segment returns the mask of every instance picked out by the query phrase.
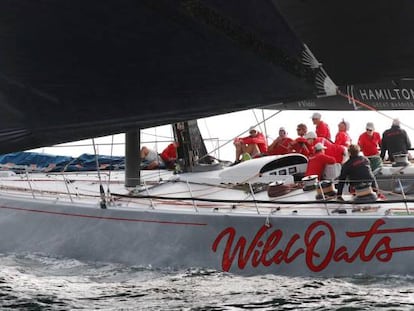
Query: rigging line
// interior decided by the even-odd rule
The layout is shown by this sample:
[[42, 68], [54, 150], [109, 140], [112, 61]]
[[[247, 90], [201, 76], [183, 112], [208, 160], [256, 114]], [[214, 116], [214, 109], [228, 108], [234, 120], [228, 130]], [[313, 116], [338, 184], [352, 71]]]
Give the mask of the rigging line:
[[259, 124], [259, 120], [254, 109], [251, 110], [253, 114], [256, 121], [257, 126], [258, 125], [261, 132], [264, 132], [261, 126], [259, 125], [257, 124]]
[[[107, 185], [107, 194], [109, 198], [111, 194], [109, 186], [111, 181], [111, 173], [113, 168], [110, 167], [109, 170]], [[114, 135], [111, 136], [111, 137], [110, 160], [110, 166], [112, 166], [113, 148], [114, 139]]]
[[[337, 94], [369, 110], [376, 112], [385, 117], [391, 120], [393, 120], [393, 118], [388, 115], [369, 105], [360, 101], [354, 97], [343, 93], [338, 89], [337, 92]], [[414, 132], [414, 128], [402, 122], [399, 122], [403, 125], [411, 130], [413, 130]]]
[[[310, 200], [302, 201], [298, 202], [297, 200], [293, 201], [283, 200], [263, 200], [227, 199], [202, 198], [198, 197], [168, 197], [160, 195], [134, 195], [126, 194], [116, 193], [112, 195], [123, 198], [127, 198], [148, 199], [148, 198], [169, 201], [191, 201], [193, 200], [205, 202], [233, 203], [243, 204], [246, 203], [259, 203], [271, 205], [277, 204], [284, 205], [297, 206], [299, 207], [303, 205], [321, 204], [321, 203], [325, 204], [338, 205], [339, 201], [330, 199], [324, 200]], [[377, 201], [375, 200], [362, 203], [357, 201], [345, 201], [346, 204], [356, 205], [360, 205], [377, 204], [384, 205], [407, 202], [408, 203], [414, 203], [414, 199], [410, 199], [400, 200], [402, 199], [396, 200]]]
[[[266, 139], [268, 137], [267, 126], [266, 127], [266, 122], [262, 125], [264, 126], [264, 131]], [[262, 113], [262, 118], [264, 121], [265, 117], [264, 110], [263, 108], [261, 109]]]
[[96, 169], [97, 171], [99, 183], [100, 197], [101, 199], [100, 206], [102, 209], [106, 209], [106, 203], [105, 192], [103, 188], [101, 177], [100, 173], [98, 156], [94, 138], [92, 138], [92, 142], [95, 156]]
[[159, 182], [161, 179], [162, 181], [161, 174], [161, 156], [159, 155], [158, 148], [158, 142], [157, 127], [154, 128], [155, 144], [155, 150], [157, 154], [157, 156], [156, 160], [158, 163], [157, 172]]
[[172, 134], [171, 136], [157, 135], [156, 133], [154, 134], [149, 133], [142, 131], [142, 135], [153, 136], [151, 137], [156, 137], [157, 140], [158, 136], [160, 138], [168, 139], [169, 142], [172, 138]]
[[[266, 141], [268, 136], [267, 134], [266, 123], [264, 120], [263, 122], [263, 126], [264, 130], [259, 124], [259, 128], [261, 132], [263, 132], [266, 138]], [[252, 111], [256, 120], [257, 124], [259, 123], [259, 120], [254, 109], [252, 109]], [[262, 118], [263, 120], [265, 119], [264, 116], [264, 111], [265, 110], [261, 109], [262, 113]]]
[[[207, 154], [210, 154], [217, 151], [218, 150], [231, 142], [233, 142], [235, 138], [240, 136], [243, 135], [248, 132], [248, 128], [231, 139], [226, 141], [226, 142], [220, 145], [216, 148], [208, 152]], [[255, 125], [259, 125], [267, 121], [283, 111], [279, 110], [265, 119], [257, 124]], [[208, 155], [206, 155], [200, 158], [200, 159], [204, 158]]]
[[[206, 118], [203, 119], [205, 129], [206, 129], [208, 137], [207, 139], [203, 139], [204, 141], [205, 144], [206, 140], [208, 140], [211, 144], [211, 145], [214, 149], [214, 138], [213, 138], [209, 129], [209, 127], [207, 123]], [[217, 158], [221, 158], [220, 157], [218, 152]]]

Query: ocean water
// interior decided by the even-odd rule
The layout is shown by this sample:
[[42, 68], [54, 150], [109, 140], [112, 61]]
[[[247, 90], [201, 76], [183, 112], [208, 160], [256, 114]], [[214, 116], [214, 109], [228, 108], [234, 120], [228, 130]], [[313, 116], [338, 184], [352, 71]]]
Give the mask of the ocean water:
[[245, 277], [210, 270], [192, 269], [180, 271], [163, 270], [126, 266], [115, 264], [82, 262], [75, 260], [31, 254], [24, 255], [0, 255], [0, 310], [344, 310], [414, 310], [414, 277], [404, 276], [371, 277], [365, 276], [358, 276], [343, 278], [313, 278], [285, 277], [270, 275]]

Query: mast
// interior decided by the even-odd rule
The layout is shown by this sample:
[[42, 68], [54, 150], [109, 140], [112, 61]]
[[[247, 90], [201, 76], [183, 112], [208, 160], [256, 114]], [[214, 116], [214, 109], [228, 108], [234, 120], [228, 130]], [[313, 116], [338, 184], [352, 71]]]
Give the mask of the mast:
[[194, 159], [192, 151], [191, 140], [190, 138], [188, 122], [181, 122], [173, 124], [173, 129], [175, 140], [180, 144], [177, 148], [177, 170], [185, 172], [191, 172], [194, 164]]
[[173, 124], [173, 130], [175, 139], [179, 144], [177, 151], [177, 161], [181, 170], [185, 172], [189, 172], [193, 171], [196, 166], [200, 163], [207, 164], [211, 164], [211, 160], [208, 154], [196, 120], [191, 120], [189, 121], [181, 122]]
[[140, 148], [139, 150], [140, 142], [140, 130], [132, 130], [125, 133], [125, 187], [134, 187], [140, 184]]

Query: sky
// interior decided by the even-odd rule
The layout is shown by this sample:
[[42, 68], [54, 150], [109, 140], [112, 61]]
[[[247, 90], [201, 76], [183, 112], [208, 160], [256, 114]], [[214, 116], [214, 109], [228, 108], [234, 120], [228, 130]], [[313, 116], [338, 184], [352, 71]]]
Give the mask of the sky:
[[[284, 111], [253, 109], [239, 112], [225, 114], [197, 120], [199, 127], [206, 144], [207, 150], [214, 156], [223, 160], [234, 161], [235, 153], [232, 142], [235, 137], [246, 136], [249, 127], [255, 125], [259, 130], [267, 135], [269, 144], [277, 137], [279, 128], [284, 127], [287, 131], [289, 137], [296, 138], [296, 126], [300, 123], [305, 123], [310, 131], [314, 131], [315, 127], [312, 123], [311, 117], [314, 112], [321, 112], [322, 120], [328, 123], [333, 138], [338, 130], [338, 123], [343, 119], [351, 124], [349, 133], [354, 143], [356, 143], [360, 134], [364, 132], [367, 122], [373, 122], [377, 131], [381, 134], [390, 127], [393, 118], [399, 118], [401, 122], [401, 127], [405, 129], [414, 144], [414, 127], [409, 126], [414, 118], [414, 111], [383, 111], [379, 112], [371, 111], [311, 111], [307, 110], [293, 111]], [[160, 152], [172, 141], [173, 137], [171, 126], [167, 125], [159, 127], [141, 130], [141, 145], [145, 145]], [[30, 150], [36, 152], [60, 155], [78, 156], [84, 153], [94, 154], [92, 139], [49, 147]], [[123, 156], [125, 148], [124, 143], [125, 134], [118, 134], [94, 139], [98, 155], [110, 155]]]

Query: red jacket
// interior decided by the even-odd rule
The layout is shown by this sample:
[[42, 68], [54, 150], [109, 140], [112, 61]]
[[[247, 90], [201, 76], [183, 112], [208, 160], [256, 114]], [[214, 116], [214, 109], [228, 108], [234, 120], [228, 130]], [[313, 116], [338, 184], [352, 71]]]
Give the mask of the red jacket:
[[325, 150], [325, 154], [331, 156], [335, 158], [336, 163], [342, 163], [346, 149], [345, 147], [341, 145], [335, 144], [326, 139], [321, 137], [317, 137], [314, 141], [314, 144], [318, 143], [322, 143], [326, 148]]
[[[288, 137], [285, 137], [280, 139], [276, 142], [275, 140], [275, 144], [271, 143], [273, 144], [268, 148], [268, 154], [271, 155], [279, 155], [286, 154], [291, 152], [291, 144], [293, 141], [292, 139]], [[278, 139], [277, 137], [276, 141]]]
[[294, 152], [299, 153], [307, 157], [311, 156], [313, 153], [313, 148], [304, 137], [298, 137], [297, 139], [292, 142], [291, 152]]
[[321, 121], [320, 122], [316, 127], [316, 130], [315, 130], [317, 137], [321, 137], [326, 138], [330, 140], [331, 139], [331, 135], [329, 127], [325, 122]]
[[372, 136], [364, 132], [364, 133], [360, 135], [358, 141], [358, 145], [360, 146], [361, 150], [365, 156], [370, 156], [379, 155], [379, 149], [381, 145], [381, 137], [379, 133], [374, 131]]
[[245, 144], [257, 144], [258, 147], [261, 153], [266, 153], [268, 148], [266, 139], [264, 135], [262, 133], [258, 132], [257, 133], [255, 136], [250, 136], [239, 138], [237, 139], [240, 141]]
[[346, 147], [349, 147], [351, 143], [351, 139], [348, 133], [344, 131], [339, 131], [336, 135], [335, 140], [335, 144], [342, 145]]
[[335, 158], [328, 155], [323, 152], [317, 152], [316, 154], [310, 157], [308, 162], [307, 169], [305, 174], [306, 176], [313, 175], [318, 175], [319, 182], [321, 179], [322, 181], [322, 176], [326, 165], [336, 163]]
[[170, 143], [162, 152], [160, 155], [163, 160], [167, 162], [173, 161], [177, 159], [177, 154], [176, 147], [174, 143]]

